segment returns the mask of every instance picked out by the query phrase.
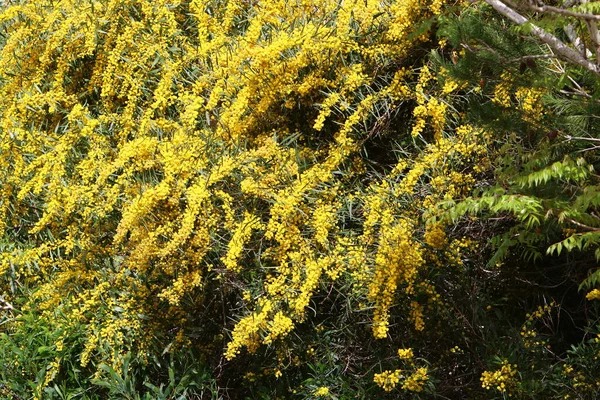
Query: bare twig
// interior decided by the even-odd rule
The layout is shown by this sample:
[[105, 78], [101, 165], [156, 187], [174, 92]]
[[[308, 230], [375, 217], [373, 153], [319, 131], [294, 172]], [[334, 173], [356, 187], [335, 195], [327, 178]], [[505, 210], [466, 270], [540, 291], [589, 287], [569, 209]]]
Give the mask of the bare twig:
[[577, 34], [575, 26], [572, 24], [568, 24], [565, 28], [565, 32], [567, 36], [571, 42], [580, 53], [582, 57], [591, 56], [591, 51], [587, 50], [581, 37]]
[[[566, 95], [581, 96], [590, 99], [592, 98], [592, 96], [584, 92], [578, 91], [570, 91], [562, 89], [559, 92]], [[597, 99], [596, 102], [599, 102]]]
[[[600, 149], [600, 144], [599, 146], [595, 146], [576, 151], [576, 153], [581, 153], [591, 151], [595, 151], [599, 149]], [[594, 173], [594, 176], [599, 177], [599, 175], [595, 175]]]
[[0, 310], [13, 310], [14, 308], [9, 302], [4, 299], [4, 296], [0, 296]]
[[[600, 66], [600, 34], [598, 30], [597, 22], [590, 20], [586, 20], [586, 24], [588, 28], [592, 42], [594, 45], [596, 56], [596, 64]], [[582, 3], [586, 3], [588, 0], [582, 0]]]
[[530, 21], [522, 15], [499, 0], [485, 0], [486, 3], [490, 5], [499, 13], [519, 25], [529, 24], [532, 33], [539, 39], [545, 43], [560, 57], [565, 60], [581, 66], [590, 71], [600, 76], [600, 66], [584, 57], [559, 39], [553, 35], [547, 32]]
[[570, 141], [573, 140], [579, 140], [595, 142], [600, 142], [600, 139], [598, 138], [580, 137], [576, 137], [568, 135], [564, 135], [564, 138]]
[[529, 60], [551, 58], [555, 58], [557, 57], [553, 54], [527, 55], [516, 58], [508, 59], [504, 57], [482, 40], [478, 40], [479, 43], [481, 43], [482, 47], [481, 49], [477, 47], [464, 43], [460, 44], [464, 49], [472, 53], [476, 53], [481, 50], [486, 50], [498, 57], [502, 62], [509, 63], [517, 63]]
[[542, 54], [538, 55], [530, 55], [522, 56], [517, 58], [509, 59], [506, 61], [509, 63], [516, 63], [529, 60], [536, 59], [552, 58], [556, 58], [557, 57], [553, 54]]
[[592, 227], [588, 225], [581, 223], [571, 218], [566, 218], [566, 220], [572, 224], [577, 226], [583, 229], [587, 230], [591, 232], [596, 232], [600, 231], [600, 228], [596, 227]]
[[600, 21], [600, 15], [591, 14], [587, 13], [581, 13], [566, 9], [562, 8], [555, 7], [544, 4], [540, 6], [537, 6], [530, 2], [526, 4], [522, 3], [519, 4], [524, 6], [528, 9], [536, 12], [543, 13], [559, 14], [589, 21]]

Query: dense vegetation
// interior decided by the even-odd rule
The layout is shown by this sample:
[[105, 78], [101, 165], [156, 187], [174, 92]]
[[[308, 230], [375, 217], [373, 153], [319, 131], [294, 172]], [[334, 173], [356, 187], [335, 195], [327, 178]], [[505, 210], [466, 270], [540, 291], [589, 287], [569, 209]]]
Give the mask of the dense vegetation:
[[0, 237], [0, 397], [10, 399], [332, 398], [593, 398], [599, 390], [600, 346], [600, 181], [600, 129], [598, 5], [584, 2], [517, 3], [422, 0], [153, 0], [25, 0], [6, 6], [0, 16]]

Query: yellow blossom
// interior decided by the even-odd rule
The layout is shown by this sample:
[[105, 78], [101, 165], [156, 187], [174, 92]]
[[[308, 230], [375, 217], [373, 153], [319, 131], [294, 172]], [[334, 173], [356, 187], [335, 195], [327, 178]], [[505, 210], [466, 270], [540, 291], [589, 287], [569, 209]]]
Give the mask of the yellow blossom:
[[598, 289], [593, 289], [593, 290], [589, 292], [586, 296], [586, 299], [591, 301], [592, 300], [600, 300], [600, 290]]
[[385, 371], [381, 373], [374, 374], [374, 382], [386, 391], [390, 391], [394, 389], [399, 382], [402, 371], [400, 370], [393, 371]]
[[398, 352], [398, 356], [400, 359], [409, 360], [413, 358], [414, 357], [413, 350], [410, 348], [406, 349], [399, 349]]

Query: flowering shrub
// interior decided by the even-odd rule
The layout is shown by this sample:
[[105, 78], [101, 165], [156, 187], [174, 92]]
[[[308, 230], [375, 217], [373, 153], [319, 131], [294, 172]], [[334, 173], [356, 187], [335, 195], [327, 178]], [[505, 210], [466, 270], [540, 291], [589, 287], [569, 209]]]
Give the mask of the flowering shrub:
[[[470, 59], [454, 35], [443, 36], [459, 19], [481, 11], [477, 5], [438, 1], [292, 1], [200, 0], [186, 1], [39, 1], [11, 4], [0, 16], [6, 39], [0, 54], [0, 177], [2, 197], [0, 204], [0, 287], [3, 295], [1, 350], [8, 362], [1, 372], [10, 394], [32, 391], [34, 397], [57, 396], [86, 385], [97, 389], [92, 396], [169, 396], [177, 394], [234, 398], [291, 395], [325, 398], [360, 393], [365, 396], [434, 395], [438, 381], [446, 396], [463, 391], [462, 369], [483, 380], [468, 390], [537, 391], [518, 383], [511, 363], [494, 372], [480, 370], [488, 350], [498, 347], [486, 330], [497, 322], [479, 302], [506, 302], [504, 319], [523, 321], [516, 304], [497, 294], [510, 286], [511, 267], [487, 270], [488, 257], [495, 268], [510, 259], [507, 249], [501, 256], [491, 255], [496, 238], [513, 222], [526, 233], [508, 230], [534, 251], [536, 242], [525, 228], [541, 226], [542, 201], [512, 193], [478, 195], [513, 173], [505, 160], [526, 163], [527, 151], [511, 154], [517, 135], [494, 118], [471, 110], [472, 101], [481, 102], [498, 114], [511, 111], [524, 130], [552, 119], [542, 102], [553, 90], [517, 76], [508, 68], [486, 87], [460, 71]], [[571, 175], [592, 180], [588, 161], [560, 164]], [[476, 217], [483, 211], [504, 213], [505, 225], [487, 225]], [[22, 363], [29, 335], [40, 341], [33, 363]], [[590, 391], [587, 372], [580, 372], [578, 384]], [[521, 186], [507, 179], [505, 187]]]

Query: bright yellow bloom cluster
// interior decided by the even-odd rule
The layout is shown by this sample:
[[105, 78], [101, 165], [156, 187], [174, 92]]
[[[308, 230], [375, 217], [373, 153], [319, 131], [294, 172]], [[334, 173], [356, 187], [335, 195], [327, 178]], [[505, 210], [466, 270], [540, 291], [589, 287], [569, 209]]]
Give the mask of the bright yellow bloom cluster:
[[600, 300], [600, 290], [596, 288], [591, 291], [586, 295], [586, 299], [591, 301], [594, 300]]
[[241, 272], [241, 266], [239, 266], [237, 262], [243, 252], [244, 246], [249, 239], [253, 230], [257, 230], [263, 227], [258, 217], [246, 213], [242, 222], [237, 226], [233, 232], [233, 235], [228, 245], [227, 254], [222, 260], [226, 268], [237, 272]]
[[510, 108], [512, 103], [511, 98], [511, 80], [510, 75], [505, 71], [501, 76], [501, 81], [495, 86], [494, 91], [494, 96], [492, 100], [495, 103], [506, 108]]
[[[426, 384], [429, 379], [428, 374], [428, 368], [424, 367], [419, 367], [411, 373], [406, 375], [399, 369], [392, 371], [387, 370], [381, 373], [374, 374], [374, 382], [386, 391], [391, 391], [399, 384], [402, 378], [402, 383], [401, 388], [408, 391], [415, 392], [422, 392], [424, 384]], [[404, 372], [409, 373], [409, 370]]]
[[508, 108], [516, 106], [521, 108], [522, 112], [522, 117], [524, 121], [533, 124], [539, 123], [542, 119], [544, 112], [542, 97], [547, 91], [541, 88], [534, 88], [522, 87], [517, 84], [507, 71], [500, 76], [500, 82], [495, 85], [492, 101], [497, 104], [503, 107]]
[[413, 373], [406, 378], [402, 385], [403, 389], [413, 392], [423, 392], [423, 385], [429, 380], [428, 373], [428, 369], [425, 367], [420, 367]]
[[520, 333], [526, 348], [528, 348], [532, 351], [545, 351], [548, 344], [548, 338], [541, 337], [535, 325], [535, 321], [540, 321], [544, 327], [552, 324], [552, 310], [558, 306], [558, 305], [554, 300], [549, 303], [544, 305], [540, 305], [533, 313], [527, 313], [525, 323], [522, 325]]
[[436, 249], [440, 249], [444, 248], [447, 244], [447, 238], [445, 233], [440, 224], [432, 224], [427, 226], [425, 231], [424, 238], [425, 243], [432, 247]]
[[381, 373], [374, 374], [374, 382], [386, 391], [390, 391], [394, 389], [399, 382], [402, 372], [401, 370], [397, 370], [393, 371], [385, 371]]
[[538, 123], [542, 120], [544, 110], [543, 106], [542, 97], [546, 91], [539, 89], [525, 88], [521, 87], [515, 91], [515, 95], [519, 101], [523, 112], [523, 117], [525, 121], [534, 124]]
[[[453, 78], [448, 75], [448, 70], [442, 66], [438, 74], [437, 79], [442, 85], [441, 94], [445, 95], [449, 94], [453, 92], [457, 89], [464, 85], [464, 83], [462, 83]], [[441, 44], [440, 42], [440, 47], [443, 47], [445, 44], [443, 40]]]
[[408, 349], [398, 349], [398, 357], [401, 359], [405, 360], [409, 360], [413, 358], [414, 357], [413, 350], [410, 348], [406, 348]]
[[317, 397], [325, 397], [329, 395], [330, 393], [329, 388], [327, 387], [322, 386], [322, 387], [317, 388], [313, 393], [314, 396]]
[[506, 361], [503, 361], [500, 369], [495, 371], [484, 371], [481, 378], [482, 387], [489, 390], [493, 388], [503, 393], [509, 393], [517, 386], [517, 366]]
[[[373, 325], [373, 333], [376, 338], [386, 338], [388, 329], [389, 309], [393, 301], [393, 297], [399, 284], [403, 283], [409, 287], [413, 285], [418, 269], [423, 263], [421, 247], [413, 240], [413, 226], [405, 220], [393, 221], [391, 213], [387, 212], [382, 216], [379, 247], [375, 260], [376, 266], [375, 273], [369, 288], [369, 300], [376, 302], [376, 307]], [[372, 210], [369, 212], [378, 212], [379, 210]]]

